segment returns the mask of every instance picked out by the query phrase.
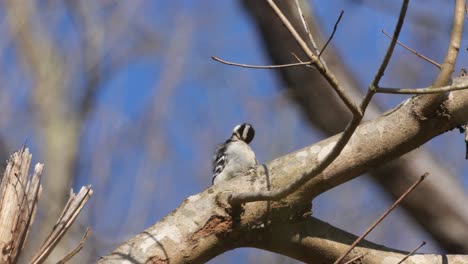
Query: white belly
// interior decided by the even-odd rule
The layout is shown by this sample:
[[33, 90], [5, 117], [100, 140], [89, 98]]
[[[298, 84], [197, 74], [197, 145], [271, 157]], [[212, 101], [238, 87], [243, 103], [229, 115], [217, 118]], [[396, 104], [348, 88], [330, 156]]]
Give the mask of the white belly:
[[236, 141], [231, 144], [228, 149], [226, 153], [226, 157], [228, 161], [224, 169], [220, 174], [215, 177], [214, 182], [223, 181], [228, 180], [256, 165], [257, 163], [254, 152], [252, 150], [249, 145], [242, 141]]

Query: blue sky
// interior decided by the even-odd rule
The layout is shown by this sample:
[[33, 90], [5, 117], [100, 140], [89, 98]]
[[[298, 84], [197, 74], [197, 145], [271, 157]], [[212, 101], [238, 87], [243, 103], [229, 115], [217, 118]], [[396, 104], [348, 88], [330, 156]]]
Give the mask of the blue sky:
[[[201, 191], [210, 184], [210, 156], [216, 145], [226, 138], [235, 124], [246, 120], [257, 126], [257, 137], [252, 144], [261, 161], [265, 162], [316, 141], [324, 137], [307, 125], [296, 107], [289, 102], [276, 102], [284, 96], [273, 71], [247, 69], [225, 66], [211, 60], [209, 56], [218, 56], [227, 60], [251, 64], [269, 64], [258, 35], [250, 19], [236, 1], [220, 1], [210, 2], [211, 10], [205, 9], [208, 2], [199, 5], [190, 0], [174, 3], [170, 2], [156, 3], [154, 12], [161, 15], [147, 17], [165, 40], [170, 39], [177, 19], [184, 15], [191, 25], [190, 36], [176, 36], [176, 41], [191, 41], [182, 59], [176, 56], [170, 60], [184, 59], [182, 74], [176, 84], [166, 110], [168, 115], [163, 118], [162, 126], [156, 130], [162, 134], [170, 147], [167, 156], [145, 176], [133, 175], [136, 169], [145, 159], [144, 141], [138, 136], [122, 139], [130, 140], [128, 149], [112, 158], [111, 173], [113, 179], [111, 184], [95, 195], [106, 201], [119, 201], [119, 208], [106, 208], [106, 216], [91, 222], [97, 234], [122, 239], [132, 235], [137, 229], [115, 235], [120, 225], [110, 220], [124, 218], [128, 213], [149, 210], [145, 215], [144, 226], [150, 225], [177, 207], [187, 196]], [[388, 39], [380, 33], [381, 29], [392, 32], [400, 4], [390, 4], [382, 10], [377, 7], [356, 1], [315, 1], [316, 12], [326, 33], [330, 32], [340, 11], [345, 13], [333, 42], [339, 48], [343, 58], [365, 87], [371, 81], [388, 44]], [[100, 94], [99, 107], [119, 113], [121, 119], [116, 122], [93, 116], [89, 122], [84, 142], [93, 142], [93, 134], [105, 130], [133, 129], [136, 119], [141, 118], [160, 87], [153, 88], [167, 66], [162, 55], [158, 55], [138, 61], [123, 70], [104, 86]], [[389, 203], [386, 196], [367, 179], [360, 177], [321, 196], [314, 203], [315, 216], [357, 234], [363, 231]], [[407, 54], [403, 49], [398, 48], [382, 84], [392, 86], [424, 87], [431, 82], [436, 70], [426, 63]], [[401, 249], [411, 249], [422, 240], [431, 241], [400, 212], [395, 212], [369, 238], [374, 241]], [[411, 3], [407, 21], [400, 40], [441, 61], [444, 49], [433, 49], [438, 45], [442, 45], [448, 36], [448, 32], [442, 31], [435, 34], [440, 39], [432, 39], [430, 44], [419, 44], [414, 32], [428, 30], [414, 21], [420, 12], [420, 3]], [[224, 263], [255, 262], [269, 254], [250, 249], [237, 249], [213, 260], [210, 263]], [[424, 73], [409, 81], [399, 77], [399, 71], [393, 68], [401, 58], [412, 58], [408, 63]], [[452, 144], [456, 151], [463, 151], [459, 144], [461, 139], [455, 132], [429, 143], [431, 149], [438, 150], [440, 145], [457, 137], [458, 143]], [[139, 195], [142, 191], [136, 180], [148, 183], [151, 201], [146, 201], [136, 210], [134, 200], [148, 199]], [[389, 108], [401, 101], [405, 97], [377, 96], [379, 102]], [[439, 21], [442, 29], [448, 28], [451, 8], [442, 8]], [[77, 183], [93, 182], [93, 176], [84, 168]], [[162, 41], [160, 49], [163, 54], [169, 47], [167, 41]], [[93, 144], [87, 143], [82, 152], [93, 151]], [[436, 246], [429, 244], [422, 251], [437, 250]], [[394, 228], [403, 231], [395, 236]], [[145, 128], [144, 124], [138, 124], [137, 129]], [[464, 163], [460, 156], [457, 163]], [[431, 2], [433, 7], [441, 4]], [[353, 197], [351, 202], [345, 194]], [[198, 144], [194, 140], [204, 141]], [[465, 166], [457, 165], [464, 170]], [[120, 149], [117, 144], [115, 151]]]
[[[144, 5], [134, 19], [150, 24], [160, 40], [155, 52], [121, 69], [108, 81], [104, 83], [98, 97], [97, 107], [83, 127], [80, 145], [80, 165], [75, 187], [90, 183], [95, 186], [96, 191], [87, 208], [88, 221], [97, 236], [107, 243], [101, 248], [103, 254], [118, 243], [142, 230], [175, 209], [188, 196], [202, 191], [211, 184], [211, 157], [216, 145], [227, 138], [236, 124], [246, 121], [256, 126], [257, 136], [252, 145], [260, 161], [265, 162], [322, 139], [323, 135], [308, 125], [297, 107], [286, 99], [275, 72], [231, 67], [212, 61], [209, 56], [217, 56], [230, 61], [251, 64], [265, 65], [269, 63], [251, 19], [237, 1], [155, 1]], [[398, 12], [399, 1], [379, 5], [366, 1], [331, 1], [312, 1], [326, 34], [330, 33], [341, 10], [346, 11], [332, 43], [340, 50], [344, 61], [361, 81], [363, 89], [370, 83], [385, 51], [389, 41], [380, 31], [392, 32]], [[314, 203], [314, 216], [358, 234], [385, 209], [389, 201], [374, 184], [362, 176], [321, 196]], [[400, 40], [437, 61], [443, 60], [450, 27], [451, 5], [435, 1], [412, 1]], [[424, 87], [430, 84], [437, 70], [398, 46], [381, 85], [388, 86]], [[400, 212], [395, 212], [370, 237], [372, 241], [402, 249], [410, 249], [428, 238]], [[449, 165], [461, 176], [466, 173], [462, 136], [453, 131], [432, 141], [427, 147], [433, 150], [440, 159], [450, 157]], [[212, 260], [211, 263], [227, 263], [256, 262], [270, 258], [268, 254], [249, 249], [238, 249]], [[379, 95], [375, 99], [388, 109], [406, 97]], [[162, 108], [154, 107], [155, 98], [166, 93], [168, 86], [172, 86], [166, 100], [160, 101]], [[93, 157], [110, 154], [104, 165], [91, 164]], [[432, 12], [439, 27], [432, 27], [423, 18]], [[154, 137], [160, 153], [154, 154], [148, 139]], [[466, 65], [466, 50], [462, 48], [458, 65]], [[167, 55], [177, 45], [185, 45], [183, 52]], [[128, 223], [127, 214], [139, 216], [138, 223]], [[152, 122], [154, 108], [162, 112], [156, 122]], [[430, 242], [423, 251], [438, 250]], [[178, 71], [175, 80], [162, 79]], [[25, 135], [19, 134], [17, 140], [23, 143]], [[115, 43], [116, 49], [127, 43]], [[107, 173], [97, 175], [93, 173], [103, 170]], [[416, 77], [403, 75], [417, 73]]]

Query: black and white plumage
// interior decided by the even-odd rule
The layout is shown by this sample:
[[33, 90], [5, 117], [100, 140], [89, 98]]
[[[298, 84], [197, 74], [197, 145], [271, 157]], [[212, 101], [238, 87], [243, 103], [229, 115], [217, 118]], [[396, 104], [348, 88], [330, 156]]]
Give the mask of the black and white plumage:
[[231, 137], [218, 147], [215, 154], [213, 162], [213, 173], [212, 184], [222, 181], [228, 180], [232, 178], [237, 174], [246, 170], [258, 164], [254, 153], [248, 144], [254, 139], [255, 131], [251, 125], [247, 123], [243, 123], [236, 126], [233, 130]]

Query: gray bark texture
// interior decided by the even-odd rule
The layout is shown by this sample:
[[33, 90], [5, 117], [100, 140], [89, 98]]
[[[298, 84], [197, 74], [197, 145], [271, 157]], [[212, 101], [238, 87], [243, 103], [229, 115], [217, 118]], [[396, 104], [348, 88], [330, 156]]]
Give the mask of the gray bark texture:
[[[315, 228], [307, 228], [308, 225], [327, 225], [309, 216], [313, 198], [330, 189], [394, 159], [420, 146], [434, 137], [468, 121], [468, 91], [456, 91], [449, 94], [431, 119], [422, 118], [418, 115], [424, 96], [417, 96], [405, 101], [394, 109], [378, 118], [360, 125], [339, 157], [325, 170], [291, 195], [278, 202], [256, 202], [233, 208], [227, 202], [230, 195], [235, 192], [250, 192], [283, 187], [319, 162], [332, 148], [339, 135], [334, 136], [250, 170], [244, 175], [209, 188], [198, 194], [188, 197], [181, 206], [157, 223], [120, 246], [107, 256], [102, 258], [98, 263], [202, 263], [226, 251], [239, 247], [253, 246], [284, 254], [306, 262], [311, 262], [320, 256], [324, 263], [339, 256], [351, 241], [348, 235], [335, 228], [330, 233], [332, 237], [317, 241], [314, 232], [320, 232]], [[372, 245], [368, 255], [363, 259], [363, 263], [385, 263], [384, 258], [398, 259], [404, 257], [404, 253]], [[430, 263], [436, 263], [443, 260], [449, 263], [459, 263], [467, 257], [451, 256], [419, 255], [411, 259], [424, 258]], [[303, 235], [286, 230], [302, 223]], [[318, 254], [298, 254], [305, 248]], [[281, 238], [290, 234], [290, 240], [285, 241]], [[432, 197], [426, 197], [426, 202], [432, 203]], [[349, 259], [357, 255], [352, 254]], [[298, 241], [311, 241], [304, 243]]]
[[[437, 160], [425, 149], [421, 149], [416, 152], [412, 152], [390, 162], [374, 168], [369, 171], [371, 177], [388, 193], [393, 197], [398, 197], [410, 183], [415, 181], [425, 171], [431, 172], [431, 176], [402, 203], [404, 209], [445, 251], [453, 253], [468, 253], [468, 212], [464, 207], [468, 202], [468, 198], [458, 180], [441, 162]], [[310, 124], [330, 136], [343, 130], [351, 115], [348, 110], [318, 71], [305, 67], [280, 68], [277, 71], [283, 82], [283, 86], [292, 101], [297, 104]], [[273, 64], [284, 64], [294, 62], [291, 51], [304, 61], [308, 60], [300, 48], [265, 1], [242, 0], [241, 2], [257, 26], [264, 46]], [[336, 75], [345, 89], [358, 102], [362, 96], [362, 87], [345, 66], [338, 51], [330, 44], [323, 55], [329, 67]], [[295, 1], [288, 1], [281, 0], [275, 1], [304, 39], [308, 39], [295, 5]], [[305, 18], [308, 22], [312, 35], [318, 39], [320, 49], [324, 43], [320, 25], [313, 14], [313, 8], [308, 1], [300, 1]], [[365, 114], [369, 118], [374, 118], [382, 113], [381, 107], [372, 100]], [[425, 198], [430, 196], [435, 198], [433, 203], [425, 203]]]

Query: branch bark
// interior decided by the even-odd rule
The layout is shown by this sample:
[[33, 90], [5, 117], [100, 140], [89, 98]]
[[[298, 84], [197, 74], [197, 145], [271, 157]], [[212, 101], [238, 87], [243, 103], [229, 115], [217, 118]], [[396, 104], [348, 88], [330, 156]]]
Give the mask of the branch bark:
[[[101, 259], [99, 263], [118, 263], [125, 260], [137, 263], [141, 262], [202, 263], [227, 250], [248, 245], [244, 236], [253, 229], [262, 227], [265, 223], [286, 220], [292, 223], [310, 211], [310, 201], [318, 195], [375, 167], [385, 163], [401, 155], [418, 147], [432, 138], [468, 120], [468, 91], [457, 91], [451, 93], [443, 105], [444, 114], [430, 119], [419, 119], [414, 114], [421, 106], [417, 104], [415, 98], [406, 101], [390, 112], [372, 121], [359, 126], [350, 142], [339, 157], [321, 174], [314, 178], [293, 194], [278, 202], [258, 202], [245, 204], [242, 208], [228, 206], [228, 197], [234, 192], [256, 191], [284, 187], [294, 178], [300, 176], [331, 150], [339, 135], [335, 136], [257, 167], [234, 179], [214, 186], [199, 194], [187, 198], [180, 207], [160, 221], [135, 237], [125, 242], [111, 253]], [[392, 129], [397, 127], [402, 129]]]
[[[426, 150], [420, 148], [417, 152], [413, 152], [380, 167], [373, 168], [371, 174], [378, 184], [395, 198], [401, 193], [408, 182], [414, 181], [418, 175], [425, 171], [431, 172], [431, 177], [410, 196], [403, 202], [403, 206], [410, 215], [448, 252], [468, 253], [468, 245], [464, 239], [468, 234], [468, 213], [462, 208], [468, 203], [468, 199], [457, 179], [437, 160], [432, 157]], [[339, 99], [329, 88], [318, 72], [304, 67], [283, 68], [278, 72], [285, 83], [285, 87], [290, 98], [299, 105], [310, 124], [317, 127], [329, 135], [334, 135], [343, 129], [350, 115]], [[299, 47], [280, 23], [264, 1], [243, 0], [242, 3], [257, 25], [264, 41], [265, 48], [274, 64], [283, 64], [291, 62], [292, 58], [290, 52], [295, 53], [302, 61], [307, 61], [307, 57], [303, 55]], [[324, 54], [328, 66], [335, 73], [347, 92], [351, 92], [355, 101], [361, 96], [360, 85], [347, 68], [343, 64], [340, 53], [331, 45]], [[293, 1], [275, 1], [297, 29], [303, 38], [307, 37], [297, 13]], [[307, 1], [301, 1], [305, 17], [314, 36], [318, 39], [323, 39], [319, 22], [315, 20], [316, 16], [311, 15], [313, 11]], [[367, 118], [373, 118], [379, 115], [383, 110], [372, 100], [366, 113]], [[441, 223], [457, 223], [449, 225], [459, 227], [456, 232], [451, 232], [445, 227], [449, 226]], [[424, 202], [426, 197], [434, 197], [435, 204]], [[394, 177], [394, 175], [405, 175], [405, 177]], [[335, 111], [328, 111], [331, 107]]]
[[[275, 223], [266, 228], [259, 231], [254, 231], [249, 235], [252, 239], [247, 244], [247, 246], [266, 250], [287, 256], [308, 263], [326, 264], [332, 263], [342, 254], [348, 249], [350, 244], [356, 239], [356, 236], [315, 218], [312, 217], [296, 223]], [[389, 248], [366, 241], [362, 241], [345, 260], [350, 260], [355, 257], [364, 255], [359, 263], [373, 263], [377, 264], [384, 263], [397, 263], [407, 255], [407, 252], [397, 250]], [[463, 263], [468, 261], [468, 256], [464, 255], [447, 255], [425, 254], [418, 254], [408, 257], [405, 263], [432, 263], [436, 264], [449, 263]]]

